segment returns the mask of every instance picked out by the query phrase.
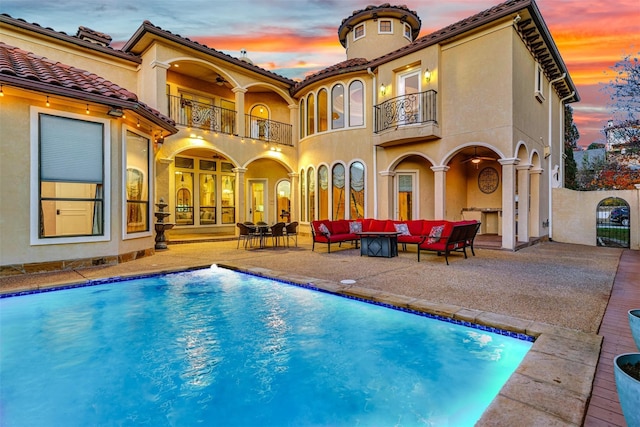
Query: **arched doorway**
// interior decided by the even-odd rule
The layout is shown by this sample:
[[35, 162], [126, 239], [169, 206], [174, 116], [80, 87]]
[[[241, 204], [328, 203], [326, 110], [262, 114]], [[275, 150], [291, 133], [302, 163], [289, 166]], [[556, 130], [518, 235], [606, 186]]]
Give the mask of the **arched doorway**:
[[630, 211], [629, 204], [623, 199], [615, 197], [610, 197], [600, 201], [597, 208], [596, 217], [596, 232], [597, 246], [628, 248], [630, 247]]

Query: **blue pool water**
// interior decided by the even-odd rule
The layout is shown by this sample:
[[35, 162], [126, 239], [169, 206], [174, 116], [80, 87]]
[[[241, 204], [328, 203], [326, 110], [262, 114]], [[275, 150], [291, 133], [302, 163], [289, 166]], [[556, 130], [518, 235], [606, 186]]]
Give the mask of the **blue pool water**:
[[473, 426], [531, 347], [531, 342], [324, 293], [214, 267], [203, 270], [0, 299], [0, 426], [189, 426], [193, 425], [248, 426]]

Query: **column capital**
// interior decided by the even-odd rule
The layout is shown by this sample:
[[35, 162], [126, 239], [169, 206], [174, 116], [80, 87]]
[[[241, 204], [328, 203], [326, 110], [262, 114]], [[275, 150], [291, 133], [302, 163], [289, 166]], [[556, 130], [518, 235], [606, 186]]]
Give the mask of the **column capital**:
[[241, 174], [245, 173], [248, 169], [247, 168], [237, 167], [238, 168], [233, 168], [232, 170], [234, 173]]
[[150, 65], [153, 68], [161, 68], [166, 70], [170, 68], [170, 64], [169, 64], [155, 60], [151, 62]]
[[518, 165], [520, 161], [520, 159], [518, 158], [507, 158], [503, 159], [498, 159], [498, 161], [501, 165], [505, 166], [510, 165]]
[[288, 107], [290, 110], [297, 110], [299, 109], [299, 105], [297, 104], [289, 104]]
[[293, 179], [293, 178], [297, 178], [299, 177], [299, 173], [295, 172], [291, 172], [287, 174], [289, 175], [288, 176]]
[[163, 164], [170, 164], [174, 162], [174, 159], [168, 158], [158, 158], [157, 161], [158, 163]]
[[530, 174], [533, 175], [538, 174], [542, 174], [543, 171], [545, 171], [541, 168], [535, 167], [537, 168], [533, 168], [530, 170]]
[[532, 168], [533, 166], [533, 165], [528, 163], [526, 164], [520, 164], [516, 165], [516, 169], [519, 170], [528, 170]]
[[235, 87], [230, 90], [234, 93], [243, 93], [243, 94], [247, 92], [248, 90], [248, 89], [240, 87]]
[[396, 175], [396, 172], [392, 171], [382, 171], [378, 173], [380, 174], [378, 175], [385, 177], [390, 176], [392, 177]]
[[451, 168], [448, 166], [433, 166], [429, 168], [434, 172], [446, 172]]

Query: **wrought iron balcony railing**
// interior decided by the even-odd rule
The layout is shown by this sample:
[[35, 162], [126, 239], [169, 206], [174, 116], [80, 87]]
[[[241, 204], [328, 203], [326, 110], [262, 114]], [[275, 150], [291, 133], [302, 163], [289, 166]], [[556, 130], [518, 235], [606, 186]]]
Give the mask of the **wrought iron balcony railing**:
[[169, 95], [169, 116], [179, 125], [208, 130], [228, 134], [236, 134], [236, 111], [231, 110], [192, 100], [189, 100], [182, 97]]
[[375, 106], [374, 105], [375, 121], [375, 134], [388, 129], [403, 126], [424, 123], [437, 123], [437, 92], [433, 90], [395, 97]]
[[289, 146], [293, 146], [292, 139], [292, 125], [280, 122], [257, 117], [256, 116], [246, 115], [245, 118], [245, 137]]

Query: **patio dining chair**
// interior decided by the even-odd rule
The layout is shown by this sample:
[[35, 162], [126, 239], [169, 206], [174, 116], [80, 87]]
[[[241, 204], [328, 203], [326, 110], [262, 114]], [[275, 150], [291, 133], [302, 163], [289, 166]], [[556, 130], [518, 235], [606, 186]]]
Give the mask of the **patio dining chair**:
[[284, 222], [281, 222], [277, 223], [271, 227], [271, 233], [270, 233], [273, 240], [274, 246], [274, 247], [277, 246], [281, 238], [284, 242], [285, 235], [284, 231], [285, 227], [286, 226]]
[[239, 230], [237, 245], [238, 250], [241, 239], [244, 241], [243, 245], [246, 250], [247, 245], [251, 245], [252, 239], [256, 237], [256, 233], [254, 228], [242, 223], [236, 223]]
[[290, 223], [285, 226], [285, 231], [287, 242], [287, 246], [289, 246], [289, 239], [295, 239], [295, 245], [297, 248], [297, 232], [298, 224], [300, 224], [296, 221]]

